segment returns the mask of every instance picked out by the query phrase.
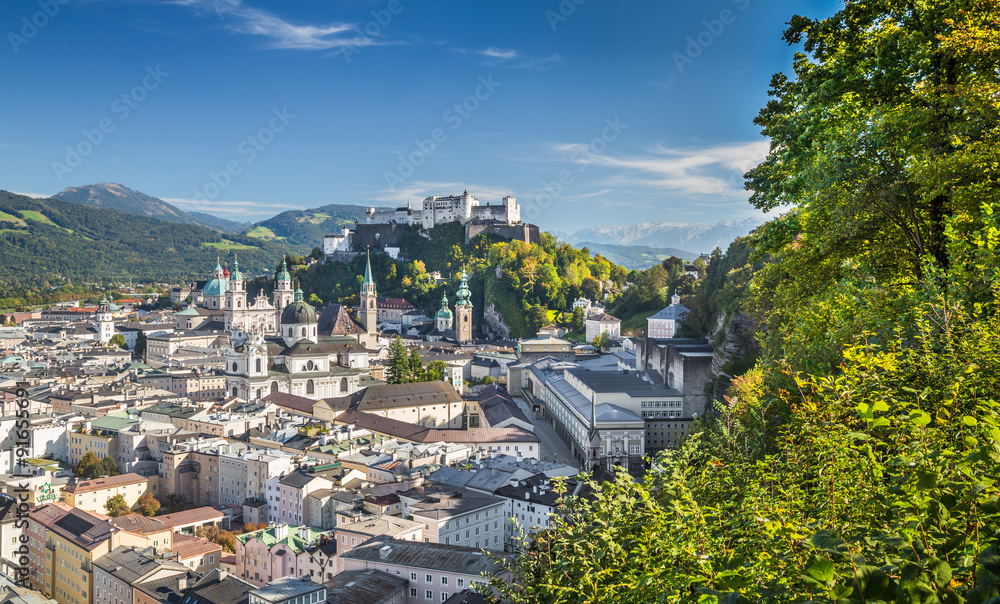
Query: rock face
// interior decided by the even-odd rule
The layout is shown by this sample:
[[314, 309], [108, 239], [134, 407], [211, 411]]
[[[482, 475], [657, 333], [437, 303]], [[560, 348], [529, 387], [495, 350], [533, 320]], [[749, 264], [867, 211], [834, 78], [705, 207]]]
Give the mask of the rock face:
[[750, 369], [761, 351], [756, 336], [760, 328], [759, 324], [748, 313], [736, 312], [729, 316], [723, 312], [718, 315], [715, 326], [709, 336], [715, 344], [715, 352], [712, 362], [712, 373], [717, 376], [714, 395], [715, 400], [722, 400], [728, 389], [732, 379]]
[[507, 339], [510, 337], [510, 328], [506, 324], [500, 314], [491, 302], [484, 310], [484, 318], [494, 332], [501, 336], [502, 338]]

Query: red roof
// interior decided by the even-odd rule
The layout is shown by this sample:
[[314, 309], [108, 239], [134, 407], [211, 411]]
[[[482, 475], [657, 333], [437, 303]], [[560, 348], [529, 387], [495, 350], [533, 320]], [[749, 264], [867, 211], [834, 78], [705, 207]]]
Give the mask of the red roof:
[[148, 482], [148, 478], [135, 473], [128, 473], [120, 475], [81, 481], [63, 490], [70, 493], [81, 493], [100, 490], [128, 485]]
[[386, 299], [378, 301], [377, 306], [380, 309], [394, 309], [411, 310], [417, 308], [403, 298], [387, 298]]
[[224, 515], [220, 512], [211, 507], [205, 506], [170, 514], [157, 516], [156, 519], [168, 526], [173, 528], [201, 522], [220, 521]]

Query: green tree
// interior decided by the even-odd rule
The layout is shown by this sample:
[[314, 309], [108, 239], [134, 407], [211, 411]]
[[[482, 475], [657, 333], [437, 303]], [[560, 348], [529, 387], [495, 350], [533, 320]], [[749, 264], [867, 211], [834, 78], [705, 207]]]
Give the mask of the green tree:
[[595, 302], [599, 301], [601, 296], [601, 291], [602, 289], [599, 281], [591, 276], [588, 276], [581, 281], [581, 293], [587, 298]]
[[540, 328], [546, 325], [548, 321], [547, 308], [541, 305], [531, 305], [527, 311], [527, 320], [528, 328], [531, 334], [536, 334]]
[[92, 450], [88, 450], [81, 458], [77, 465], [75, 473], [78, 478], [87, 479], [100, 475], [98, 472], [100, 461], [96, 454]]
[[390, 342], [388, 363], [386, 366], [386, 379], [388, 384], [398, 384], [405, 383], [408, 377], [409, 365], [409, 360], [406, 347], [401, 338], [397, 336]]
[[579, 333], [584, 333], [585, 329], [585, 313], [581, 307], [575, 307], [572, 314], [571, 325], [572, 330]]
[[140, 330], [137, 335], [136, 342], [134, 350], [134, 354], [140, 358], [144, 358], [146, 353], [147, 343], [147, 339], [144, 331]]
[[107, 514], [112, 517], [117, 517], [131, 513], [131, 510], [124, 496], [120, 494], [109, 498], [104, 506]]
[[418, 381], [424, 372], [423, 362], [417, 348], [410, 349], [410, 353], [406, 371], [406, 381]]
[[109, 342], [110, 345], [117, 347], [123, 350], [128, 350], [128, 347], [124, 337], [122, 334], [114, 334]]
[[151, 517], [155, 516], [161, 507], [160, 502], [149, 492], [147, 492], [138, 498], [137, 504], [139, 513], [144, 516]]
[[448, 373], [448, 366], [442, 361], [432, 361], [427, 364], [424, 374], [423, 381], [437, 381], [444, 380]]
[[95, 470], [98, 476], [115, 476], [120, 474], [117, 464], [114, 458], [109, 455], [100, 460], [100, 462], [95, 466]]
[[[755, 121], [772, 143], [768, 158], [746, 175], [752, 203], [760, 209], [798, 206], [796, 238], [804, 248], [799, 259], [828, 274], [847, 257], [870, 255], [882, 276], [897, 274], [905, 282], [922, 273], [923, 257], [930, 254], [939, 268], [949, 264], [944, 241], [949, 217], [960, 213], [975, 218], [983, 201], [995, 205], [999, 194], [995, 187], [984, 189], [980, 183], [996, 181], [998, 174], [996, 129], [1000, 120], [1000, 108], [993, 100], [998, 95], [997, 1], [928, 0], [916, 3], [902, 0], [880, 0], [876, 2], [848, 1], [837, 14], [821, 21], [795, 15], [784, 36], [789, 43], [803, 43], [805, 52], [796, 56], [793, 79], [778, 73], [771, 81], [771, 100]], [[975, 220], [961, 226], [962, 230], [977, 228]]]

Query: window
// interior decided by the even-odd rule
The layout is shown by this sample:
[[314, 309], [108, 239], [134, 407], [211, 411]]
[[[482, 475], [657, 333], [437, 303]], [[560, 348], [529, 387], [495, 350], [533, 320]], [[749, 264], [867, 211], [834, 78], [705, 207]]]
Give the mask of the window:
[[426, 590], [425, 593], [425, 599], [429, 601], [433, 599], [433, 591], [431, 590]]
[[462, 578], [457, 578], [456, 580], [456, 584], [458, 588], [464, 588], [464, 579]]
[[417, 598], [417, 588], [410, 588], [410, 597], [413, 598]]
[[443, 586], [447, 586], [448, 584], [448, 577], [444, 576], [442, 576], [441, 579], [441, 585]]
[[416, 580], [417, 582], [417, 573], [413, 572], [411, 572], [410, 575], [410, 580], [415, 582]]
[[433, 579], [432, 575], [428, 574], [425, 577], [425, 582], [429, 584], [432, 583], [433, 583]]

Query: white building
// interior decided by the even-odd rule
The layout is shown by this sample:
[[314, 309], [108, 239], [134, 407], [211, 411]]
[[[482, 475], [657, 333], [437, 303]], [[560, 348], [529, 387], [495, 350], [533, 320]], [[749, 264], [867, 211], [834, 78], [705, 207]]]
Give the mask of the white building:
[[593, 343], [596, 338], [601, 335], [606, 335], [608, 338], [615, 339], [619, 338], [621, 334], [621, 320], [606, 313], [601, 313], [585, 318], [585, 335], [587, 343]]
[[442, 197], [434, 196], [424, 199], [420, 209], [414, 209], [411, 205], [393, 210], [376, 210], [370, 207], [366, 215], [366, 221], [370, 224], [389, 224], [393, 223], [413, 225], [419, 225], [426, 229], [430, 229], [438, 225], [456, 221], [465, 224], [473, 221], [488, 222], [498, 222], [510, 225], [520, 223], [520, 208], [514, 197], [508, 196], [504, 197], [500, 205], [482, 205], [480, 201], [466, 191], [462, 194]]
[[647, 337], [652, 338], [671, 338], [675, 337], [679, 324], [689, 312], [690, 310], [680, 304], [680, 295], [674, 294], [671, 300], [671, 304], [655, 314], [647, 318]]

